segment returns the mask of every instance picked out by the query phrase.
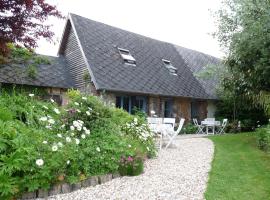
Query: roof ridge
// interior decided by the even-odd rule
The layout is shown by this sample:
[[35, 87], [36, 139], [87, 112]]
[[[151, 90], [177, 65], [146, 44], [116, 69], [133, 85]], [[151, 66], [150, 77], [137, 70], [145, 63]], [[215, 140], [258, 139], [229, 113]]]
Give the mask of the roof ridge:
[[115, 29], [120, 29], [118, 30], [124, 31], [129, 33], [134, 34], [141, 37], [150, 39], [156, 41], [163, 43], [169, 44], [175, 46], [183, 48], [194, 51], [200, 53], [204, 54], [205, 55], [210, 56], [217, 59], [221, 59], [219, 58], [218, 58], [209, 54], [203, 53], [205, 52], [199, 52], [201, 51], [191, 49], [186, 47], [183, 47], [179, 45], [165, 41], [153, 38], [148, 36], [142, 35], [143, 34], [133, 32], [122, 28], [107, 24], [104, 23], [99, 21], [93, 20], [83, 16], [73, 13], [69, 13], [69, 14], [72, 18], [72, 15], [83, 18], [92, 22], [101, 24]]

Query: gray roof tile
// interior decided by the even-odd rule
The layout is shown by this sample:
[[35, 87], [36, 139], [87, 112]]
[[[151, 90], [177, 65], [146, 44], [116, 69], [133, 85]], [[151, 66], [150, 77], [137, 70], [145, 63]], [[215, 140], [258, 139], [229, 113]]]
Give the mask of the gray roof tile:
[[27, 73], [27, 65], [23, 64], [18, 64], [16, 65], [12, 64], [0, 65], [0, 83], [5, 83], [25, 85], [35, 86], [48, 87], [71, 88], [73, 87], [73, 82], [66, 67], [66, 63], [65, 58], [61, 57], [46, 56], [49, 60], [51, 64], [45, 64], [37, 65], [37, 76], [34, 78], [30, 78]]
[[[71, 13], [70, 18], [74, 25], [83, 50], [95, 78], [97, 89], [138, 93], [153, 94], [167, 96], [173, 96], [199, 98], [209, 98], [209, 94], [206, 93], [204, 88], [198, 80], [194, 76], [191, 70], [187, 65], [185, 61], [172, 44], [156, 40], [133, 33], [85, 18]], [[133, 57], [136, 59], [136, 66], [130, 66], [125, 64], [118, 51], [117, 47], [128, 49]], [[177, 76], [171, 75], [163, 64], [162, 59], [166, 59], [171, 61], [172, 65], [178, 69]]]
[[175, 45], [175, 47], [179, 53], [184, 59], [187, 65], [191, 70], [197, 79], [201, 84], [204, 88], [206, 92], [209, 96], [209, 99], [217, 99], [216, 88], [218, 85], [218, 77], [214, 76], [205, 78], [198, 76], [200, 72], [201, 72], [210, 65], [217, 65], [221, 64], [221, 60], [217, 58], [197, 51], [178, 46]]

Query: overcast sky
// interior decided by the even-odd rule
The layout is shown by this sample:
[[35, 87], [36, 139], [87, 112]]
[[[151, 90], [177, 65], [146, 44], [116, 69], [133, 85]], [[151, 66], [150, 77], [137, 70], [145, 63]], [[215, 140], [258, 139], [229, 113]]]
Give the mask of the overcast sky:
[[[219, 8], [221, 0], [132, 0], [134, 1], [126, 0], [47, 0], [57, 5], [58, 9], [66, 16], [70, 12], [110, 25], [143, 35], [156, 39], [176, 44], [185, 47], [203, 52], [214, 56], [221, 57], [223, 55], [216, 40], [210, 35], [215, 29], [214, 20], [211, 14], [210, 10], [216, 10]], [[55, 44], [51, 44], [44, 40], [39, 41], [39, 48], [36, 49], [37, 52], [48, 55], [56, 55], [64, 27], [65, 21], [52, 18], [47, 21], [53, 25], [52, 29], [55, 33]]]

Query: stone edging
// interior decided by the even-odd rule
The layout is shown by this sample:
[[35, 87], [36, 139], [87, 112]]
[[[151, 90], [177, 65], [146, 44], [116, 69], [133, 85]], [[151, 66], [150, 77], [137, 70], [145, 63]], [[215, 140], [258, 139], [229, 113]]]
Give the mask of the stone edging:
[[57, 184], [53, 186], [48, 190], [45, 190], [41, 189], [34, 192], [28, 192], [23, 194], [20, 199], [22, 200], [29, 199], [42, 198], [46, 198], [53, 195], [69, 193], [80, 189], [86, 187], [92, 186], [96, 186], [96, 185], [111, 181], [112, 179], [120, 177], [120, 174], [116, 173], [114, 174], [110, 174], [97, 176], [93, 176], [80, 182], [73, 184], [66, 183], [58, 184]]

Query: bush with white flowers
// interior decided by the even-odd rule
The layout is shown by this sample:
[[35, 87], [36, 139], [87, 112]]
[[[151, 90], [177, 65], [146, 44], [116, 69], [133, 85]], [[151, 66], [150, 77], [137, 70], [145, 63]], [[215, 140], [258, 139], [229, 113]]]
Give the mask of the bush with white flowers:
[[0, 97], [0, 193], [0, 199], [6, 199], [17, 198], [23, 192], [50, 188], [52, 184], [60, 181], [74, 183], [83, 179], [89, 176], [117, 172], [119, 165], [119, 161], [122, 156], [135, 156], [139, 154], [141, 157], [153, 156], [155, 151], [152, 139], [152, 135], [147, 126], [140, 117], [135, 118], [124, 111], [113, 107], [105, 106], [97, 97], [81, 95], [78, 91], [69, 91], [70, 101], [68, 105], [64, 107], [59, 107], [52, 98], [48, 102], [40, 101], [37, 94], [32, 93], [24, 95], [20, 94], [13, 94], [13, 95], [2, 93]]

